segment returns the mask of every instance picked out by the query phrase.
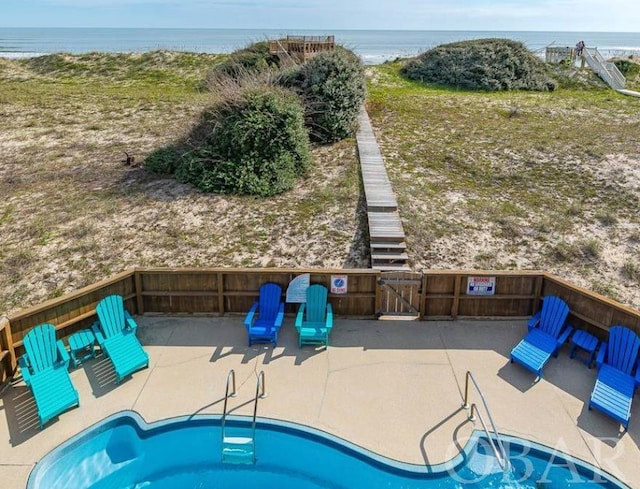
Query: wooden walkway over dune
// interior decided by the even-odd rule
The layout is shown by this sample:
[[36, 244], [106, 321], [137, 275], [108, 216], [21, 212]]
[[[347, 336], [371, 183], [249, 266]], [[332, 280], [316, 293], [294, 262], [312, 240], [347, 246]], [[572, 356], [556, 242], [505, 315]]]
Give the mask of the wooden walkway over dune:
[[382, 155], [379, 148], [366, 110], [363, 108], [358, 118], [359, 128], [356, 136], [367, 208], [371, 251], [371, 264], [372, 268], [385, 271], [400, 270], [409, 270], [404, 231], [398, 211], [397, 201], [391, 183], [388, 178]]

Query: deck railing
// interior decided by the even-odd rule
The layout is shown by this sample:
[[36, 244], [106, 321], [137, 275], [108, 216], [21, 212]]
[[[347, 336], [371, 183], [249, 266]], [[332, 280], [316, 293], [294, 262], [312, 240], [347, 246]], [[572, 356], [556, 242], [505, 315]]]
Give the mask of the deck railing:
[[[330, 294], [329, 298], [338, 317], [375, 318], [383, 298], [380, 284], [381, 272], [369, 269], [346, 270], [290, 269], [161, 268], [134, 268], [90, 286], [0, 319], [0, 375], [5, 377], [16, 369], [16, 357], [21, 356], [23, 337], [33, 327], [42, 323], [54, 323], [59, 338], [64, 338], [81, 329], [89, 327], [95, 320], [95, 307], [99, 300], [110, 294], [123, 295], [128, 310], [135, 314], [202, 315], [245, 314], [257, 296], [260, 285], [266, 282], [275, 282], [285, 288], [299, 274], [309, 273], [311, 283], [320, 283], [330, 288], [333, 275], [347, 276], [347, 291], [343, 294]], [[640, 312], [542, 271], [430, 271], [423, 272], [420, 293], [418, 320], [449, 320], [458, 318], [481, 319], [521, 319], [531, 316], [539, 307], [542, 296], [557, 295], [567, 302], [571, 310], [569, 320], [573, 326], [584, 329], [601, 338], [605, 338], [610, 325], [623, 324], [640, 333]], [[467, 293], [467, 281], [479, 277], [490, 277], [495, 280], [495, 295], [472, 295]], [[286, 304], [285, 313], [294, 315], [297, 304]]]
[[575, 48], [570, 47], [556, 46], [548, 46], [545, 50], [545, 61], [548, 63], [555, 64], [567, 62], [571, 62], [575, 61], [576, 57], [576, 52]]
[[335, 43], [334, 36], [293, 36], [289, 35], [284, 39], [273, 40], [269, 41], [269, 47], [270, 53], [281, 56], [285, 54], [292, 57], [301, 62], [303, 62], [318, 53], [326, 51], [333, 51], [335, 48]]

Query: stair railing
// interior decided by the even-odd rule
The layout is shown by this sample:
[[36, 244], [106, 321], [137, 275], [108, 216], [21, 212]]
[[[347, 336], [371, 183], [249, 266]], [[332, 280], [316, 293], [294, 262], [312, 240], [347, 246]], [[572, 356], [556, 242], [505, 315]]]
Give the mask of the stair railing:
[[[509, 459], [497, 429], [485, 398], [471, 372], [467, 370], [465, 381], [465, 391], [463, 408], [467, 409], [471, 408], [469, 413], [468, 420], [475, 421], [475, 415], [477, 414], [495, 457], [503, 471], [509, 470]], [[474, 386], [476, 391], [479, 395], [483, 405], [484, 410], [488, 417], [493, 435], [492, 437], [486, 423], [479, 411], [476, 403], [469, 405], [469, 387], [471, 382]]]
[[585, 48], [583, 56], [590, 68], [600, 76], [608, 84], [615, 89], [620, 89], [624, 88], [626, 84], [626, 80], [623, 74], [618, 69], [614, 63], [606, 61], [600, 52], [595, 48]]
[[[236, 388], [236, 379], [235, 372], [232, 368], [228, 374], [226, 382], [226, 386], [221, 425], [221, 434], [222, 440], [224, 443], [225, 433], [225, 428], [227, 412], [228, 398], [231, 397], [236, 397], [237, 393]], [[232, 390], [230, 394], [229, 391], [230, 383], [232, 386]]]
[[255, 463], [256, 459], [255, 440], [256, 426], [256, 422], [258, 406], [258, 400], [263, 399], [267, 397], [266, 389], [265, 376], [264, 371], [260, 371], [257, 378], [255, 399], [254, 402], [254, 407], [252, 423], [252, 429], [253, 451], [253, 462]]
[[619, 86], [614, 86], [614, 88], [624, 88], [626, 83], [626, 79], [622, 73], [620, 72], [615, 64], [607, 61], [597, 49], [598, 48], [594, 48], [595, 54], [595, 58], [603, 65], [607, 72], [611, 77]]
[[287, 63], [292, 66], [296, 64], [297, 64], [289, 52], [282, 44], [279, 39], [275, 40], [279, 48], [279, 49], [277, 54], [286, 66]]

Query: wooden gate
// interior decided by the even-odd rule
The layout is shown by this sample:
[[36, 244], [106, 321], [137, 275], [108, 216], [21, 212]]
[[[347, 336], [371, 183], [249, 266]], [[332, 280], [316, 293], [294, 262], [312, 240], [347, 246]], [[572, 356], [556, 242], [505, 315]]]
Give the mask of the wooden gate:
[[418, 319], [420, 316], [422, 293], [422, 283], [423, 275], [419, 272], [383, 272], [378, 282], [378, 315], [380, 319]]

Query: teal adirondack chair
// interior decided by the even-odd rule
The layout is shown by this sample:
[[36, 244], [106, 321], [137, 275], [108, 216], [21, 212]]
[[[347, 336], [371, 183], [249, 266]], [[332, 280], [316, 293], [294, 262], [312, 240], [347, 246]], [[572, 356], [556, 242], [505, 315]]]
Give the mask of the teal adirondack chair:
[[331, 304], [327, 303], [327, 296], [328, 292], [326, 287], [317, 284], [309, 287], [306, 292], [306, 304], [301, 304], [296, 317], [295, 324], [299, 337], [299, 346], [307, 344], [323, 345], [328, 346], [330, 333], [333, 326], [333, 317]]
[[617, 325], [610, 328], [609, 333], [609, 340], [601, 345], [596, 362], [599, 372], [588, 406], [589, 410], [593, 407], [608, 415], [623, 425], [627, 431], [630, 418], [631, 405], [637, 384], [640, 380], [640, 375], [636, 374], [636, 378], [633, 377], [633, 370], [640, 367], [638, 356], [640, 349], [640, 337], [627, 327]]
[[245, 318], [244, 325], [248, 332], [249, 346], [255, 343], [273, 343], [274, 347], [277, 346], [278, 333], [283, 321], [284, 315], [284, 304], [281, 299], [282, 297], [282, 289], [278, 284], [272, 283], [267, 283], [260, 286], [259, 296], [259, 300], [253, 303]]
[[96, 307], [98, 321], [91, 326], [102, 350], [109, 358], [114, 367], [116, 375], [116, 383], [120, 382], [123, 378], [142, 368], [149, 367], [149, 356], [140, 343], [136, 336], [137, 326], [136, 322], [124, 308], [123, 298], [118, 295], [111, 295], [101, 300]]
[[79, 405], [79, 399], [78, 392], [74, 387], [68, 372], [70, 357], [61, 340], [56, 341], [55, 327], [51, 324], [42, 324], [31, 329], [24, 338], [23, 342], [25, 353], [19, 360], [23, 379], [32, 392], [34, 397], [38, 413], [40, 427], [71, 407]]
[[537, 381], [542, 377], [543, 369], [550, 358], [557, 355], [561, 347], [567, 340], [574, 328], [565, 323], [569, 313], [569, 307], [563, 300], [554, 296], [545, 296], [543, 300], [542, 309], [535, 314], [528, 323], [528, 334], [512, 349], [510, 363], [517, 362], [537, 375]]

